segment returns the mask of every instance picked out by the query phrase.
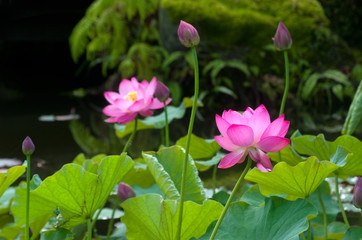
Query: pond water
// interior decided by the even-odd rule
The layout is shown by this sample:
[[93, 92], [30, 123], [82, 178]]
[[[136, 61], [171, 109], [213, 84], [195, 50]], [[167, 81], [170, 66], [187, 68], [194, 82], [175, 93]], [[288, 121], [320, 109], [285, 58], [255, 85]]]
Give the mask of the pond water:
[[37, 173], [44, 177], [50, 174], [61, 167], [65, 163], [71, 162], [78, 152], [82, 152], [73, 139], [69, 129], [69, 122], [65, 121], [59, 121], [47, 122], [39, 121], [39, 117], [44, 114], [49, 115], [62, 115], [69, 114], [71, 109], [77, 106], [76, 102], [67, 98], [57, 97], [59, 98], [47, 99], [46, 101], [27, 99], [20, 101], [5, 102], [1, 104], [2, 108], [0, 119], [0, 163], [4, 159], [13, 159], [24, 160], [25, 158], [21, 150], [22, 142], [26, 136], [30, 136], [34, 143], [36, 148], [32, 158], [32, 169], [33, 173]]

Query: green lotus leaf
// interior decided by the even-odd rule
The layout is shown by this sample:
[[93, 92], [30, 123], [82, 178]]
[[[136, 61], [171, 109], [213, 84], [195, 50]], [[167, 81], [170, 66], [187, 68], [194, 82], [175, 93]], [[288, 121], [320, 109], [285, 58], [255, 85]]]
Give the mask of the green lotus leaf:
[[294, 166], [301, 162], [305, 161], [306, 159], [302, 157], [289, 145], [286, 147], [278, 152], [268, 153], [269, 158], [273, 161], [278, 162], [285, 162], [292, 166]]
[[13, 183], [25, 172], [26, 166], [14, 166], [16, 167], [12, 167], [5, 173], [0, 173], [0, 197], [1, 197], [8, 187]]
[[[166, 124], [165, 119], [165, 113], [163, 112], [160, 114], [155, 116], [151, 116], [146, 118], [142, 120], [138, 119], [137, 126], [137, 130], [149, 129], [153, 129], [155, 128], [160, 129], [164, 128]], [[167, 106], [167, 111], [169, 125], [174, 119], [181, 119], [184, 115], [186, 111], [185, 105], [185, 101], [181, 103], [179, 107], [169, 106]], [[134, 125], [135, 121], [133, 121], [126, 124], [115, 124], [114, 126], [116, 131], [116, 135], [120, 138], [122, 138], [127, 135], [132, 133], [134, 130]]]
[[[133, 165], [133, 162], [125, 153], [120, 156], [108, 156], [101, 161], [96, 174], [87, 171], [79, 165], [72, 163], [64, 165], [61, 169], [53, 175], [45, 179], [37, 189], [31, 191], [30, 198], [30, 210], [31, 222], [35, 222], [45, 217], [49, 218], [54, 215], [53, 211], [57, 209], [59, 211], [58, 220], [58, 225], [68, 228], [86, 222], [88, 218], [92, 217], [97, 209], [103, 206], [115, 185], [121, 181], [123, 177]], [[25, 222], [25, 192], [16, 194], [15, 201], [11, 209], [14, 215], [17, 225], [23, 225]]]
[[[193, 134], [191, 136], [189, 153], [195, 161], [196, 160], [208, 160], [212, 158], [220, 149], [221, 148], [219, 144], [213, 139], [205, 139], [198, 137]], [[186, 144], [187, 136], [184, 136], [177, 141], [176, 144], [181, 146], [186, 149]]]
[[262, 194], [266, 196], [278, 194], [287, 194], [286, 199], [290, 200], [294, 200], [298, 198], [304, 198], [309, 197], [318, 186], [322, 183], [324, 179], [334, 171], [340, 167], [328, 161], [318, 161], [316, 157], [310, 157], [304, 162], [302, 162], [295, 166], [291, 166], [284, 162], [277, 163], [272, 172], [261, 172], [259, 169], [255, 168], [248, 172], [245, 178], [250, 181], [258, 183]]
[[348, 229], [343, 239], [344, 240], [360, 240], [362, 235], [362, 227], [352, 227]]
[[[330, 161], [338, 165], [342, 166], [344, 161], [345, 160], [345, 163], [343, 167], [339, 168], [335, 173], [341, 177], [352, 176], [362, 176], [362, 142], [358, 139], [352, 136], [346, 135], [338, 137], [335, 141], [331, 142], [325, 140], [325, 139], [322, 133], [317, 136], [305, 135], [303, 136], [299, 134], [298, 136], [292, 138], [292, 146], [299, 154], [309, 156], [316, 156], [320, 160], [326, 160], [330, 159]], [[348, 152], [349, 154], [344, 160], [344, 154]], [[339, 147], [345, 149], [345, 152], [341, 150], [338, 152]], [[271, 154], [272, 158], [275, 158], [275, 153]], [[342, 154], [336, 156], [337, 153]]]
[[362, 176], [362, 142], [358, 139], [352, 136], [345, 135], [337, 138], [333, 143], [334, 145], [343, 147], [345, 149], [350, 153], [351, 153], [347, 158], [346, 163], [343, 167], [337, 170], [336, 173], [340, 176]]
[[[328, 235], [327, 239], [342, 240], [345, 235], [345, 231], [346, 233], [347, 229], [344, 223], [340, 222], [331, 222], [327, 227], [327, 231]], [[324, 231], [323, 226], [316, 226], [318, 227], [314, 227], [313, 230], [314, 240], [324, 240]]]
[[[183, 164], [185, 156], [185, 150], [178, 145], [162, 149], [157, 152], [144, 152], [143, 156], [149, 168], [149, 170], [153, 176], [157, 184], [164, 193], [169, 199], [179, 200], [180, 198]], [[199, 178], [197, 169], [191, 156], [189, 156], [188, 161], [185, 186], [185, 201], [189, 200], [201, 203], [205, 200], [205, 195], [202, 180]]]
[[[317, 214], [316, 210], [306, 199], [299, 199], [295, 201], [290, 201], [277, 197], [265, 198], [265, 205], [259, 206], [250, 205], [244, 202], [236, 202], [231, 204], [221, 224], [215, 237], [215, 239], [227, 239], [268, 240], [298, 240], [299, 238], [298, 234], [308, 229], [308, 222], [307, 218]], [[210, 227], [207, 233], [199, 240], [206, 240], [210, 237], [212, 230]]]
[[[133, 198], [127, 200], [121, 205], [125, 212], [125, 214], [120, 220], [127, 225], [126, 237], [130, 240], [137, 240], [141, 239], [154, 240], [175, 240], [177, 231], [179, 210], [179, 205], [180, 203], [175, 200], [164, 200], [159, 194], [149, 194]], [[194, 237], [201, 237], [206, 231], [208, 227], [213, 221], [217, 220], [223, 210], [223, 206], [218, 202], [211, 200], [207, 200], [201, 205], [188, 200], [184, 204], [184, 212], [181, 231], [181, 240], [188, 240]]]
[[327, 221], [330, 223], [337, 220], [336, 219], [337, 215], [340, 211], [339, 205], [338, 204], [331, 196], [331, 190], [329, 185], [327, 181], [323, 181], [321, 185], [318, 187], [317, 191], [314, 191], [309, 198], [310, 202], [315, 206], [318, 211], [318, 213], [317, 217], [312, 220], [312, 224], [316, 224], [323, 225], [324, 222], [323, 217], [323, 213], [318, 196], [318, 192], [319, 190], [324, 206], [327, 208], [325, 208], [327, 216]]

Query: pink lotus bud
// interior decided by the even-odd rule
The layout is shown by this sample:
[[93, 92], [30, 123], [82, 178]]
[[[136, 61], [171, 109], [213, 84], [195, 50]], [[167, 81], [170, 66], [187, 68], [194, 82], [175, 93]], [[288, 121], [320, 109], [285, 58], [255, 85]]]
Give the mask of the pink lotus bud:
[[155, 96], [159, 101], [163, 102], [167, 100], [169, 96], [170, 92], [167, 86], [161, 82], [159, 81], [157, 81], [157, 85], [155, 91]]
[[120, 201], [122, 202], [128, 199], [129, 198], [135, 197], [136, 195], [132, 188], [128, 184], [121, 182], [120, 184], [119, 182], [118, 188], [117, 195]]
[[352, 201], [355, 207], [360, 208], [362, 209], [362, 178], [360, 177], [359, 176], [355, 185], [353, 193], [353, 197]]
[[22, 145], [22, 150], [24, 155], [30, 155], [34, 152], [35, 148], [35, 147], [30, 137], [28, 135], [23, 142]]
[[280, 21], [275, 35], [273, 39], [276, 50], [282, 51], [291, 48], [292, 44], [292, 40], [289, 32], [285, 25], [281, 22]]
[[200, 40], [200, 38], [197, 31], [192, 25], [185, 22], [181, 20], [180, 23], [178, 30], [178, 36], [180, 41], [184, 46], [189, 47], [193, 47], [199, 44]]

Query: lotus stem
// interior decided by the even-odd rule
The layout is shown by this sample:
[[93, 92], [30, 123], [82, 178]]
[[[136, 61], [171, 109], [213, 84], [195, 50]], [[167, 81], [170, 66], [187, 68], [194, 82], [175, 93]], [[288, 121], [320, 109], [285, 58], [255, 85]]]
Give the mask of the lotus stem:
[[287, 50], [286, 52], [284, 49], [283, 54], [284, 52], [285, 68], [285, 87], [283, 96], [281, 104], [279, 116], [280, 114], [281, 116], [284, 112], [285, 104], [287, 96], [289, 89], [289, 63]]
[[29, 229], [30, 231], [29, 223], [29, 219], [30, 201], [30, 154], [26, 154], [27, 162], [27, 182], [26, 199], [26, 214], [25, 231], [25, 239], [28, 240], [29, 240]]
[[212, 180], [213, 192], [213, 196], [215, 195], [216, 187], [216, 180], [217, 168], [217, 164], [215, 164], [213, 170]]
[[108, 226], [107, 235], [107, 240], [109, 240], [109, 236], [110, 237], [113, 226], [115, 213], [116, 210], [118, 205], [119, 205], [119, 201], [117, 198], [116, 202], [113, 207], [111, 218]]
[[128, 149], [128, 148], [130, 145], [137, 131], [137, 126], [138, 118], [136, 117], [134, 121], [135, 121], [134, 126], [134, 130], [126, 143], [122, 151], [122, 153], [126, 152]]
[[321, 194], [321, 192], [319, 188], [317, 190], [318, 194], [318, 198], [322, 209], [323, 215], [323, 221], [324, 225], [323, 223], [324, 235], [324, 239], [327, 240], [328, 236], [327, 227], [328, 222], [327, 217], [326, 211], [323, 201]]
[[167, 100], [163, 101], [164, 105], [165, 117], [165, 146], [168, 147], [169, 147], [169, 130], [168, 121], [167, 106], [166, 101]]
[[338, 201], [342, 216], [345, 223], [347, 229], [351, 228], [350, 227], [350, 225], [348, 219], [344, 210], [344, 209], [341, 199], [339, 191], [338, 182], [338, 175], [336, 175], [335, 178], [335, 188], [336, 194]]
[[92, 225], [91, 218], [88, 218], [87, 221], [87, 236], [88, 240], [92, 240]]
[[311, 222], [312, 221], [308, 220], [308, 228], [307, 232], [308, 240], [311, 240]]
[[183, 163], [182, 177], [181, 188], [180, 205], [180, 209], [178, 219], [178, 225], [176, 235], [176, 239], [179, 240], [181, 239], [181, 230], [182, 224], [183, 210], [184, 198], [185, 184], [187, 167], [189, 152], [191, 138], [197, 106], [198, 97], [199, 93], [199, 72], [197, 55], [196, 48], [192, 47], [193, 56], [194, 60], [194, 75], [195, 79], [194, 96], [191, 114], [190, 118], [188, 131], [186, 145], [184, 162]]
[[213, 240], [215, 237], [219, 227], [230, 205], [236, 193], [240, 186], [251, 166], [252, 161], [250, 157], [248, 157], [248, 161], [246, 166], [237, 182], [234, 187], [223, 210], [216, 224], [209, 240]]

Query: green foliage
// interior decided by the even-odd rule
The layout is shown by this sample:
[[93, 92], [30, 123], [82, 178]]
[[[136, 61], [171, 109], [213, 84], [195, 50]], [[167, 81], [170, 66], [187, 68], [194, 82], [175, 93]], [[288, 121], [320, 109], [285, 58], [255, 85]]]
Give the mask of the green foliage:
[[340, 167], [328, 161], [318, 161], [316, 157], [310, 157], [304, 162], [302, 162], [293, 167], [284, 162], [277, 163], [272, 172], [261, 172], [259, 169], [255, 168], [248, 172], [245, 178], [247, 180], [258, 183], [262, 194], [266, 196], [276, 194], [286, 194], [286, 199], [290, 200], [294, 200], [298, 198], [305, 198], [310, 196], [314, 191], [323, 181], [323, 180]]
[[[214, 139], [205, 139], [198, 137], [193, 134], [192, 133], [191, 137], [189, 153], [195, 161], [196, 160], [206, 160], [210, 159], [219, 151], [221, 147], [218, 144]], [[186, 144], [187, 136], [184, 136], [177, 141], [176, 144], [184, 148], [186, 147]]]
[[[256, 206], [250, 205], [244, 202], [238, 202], [232, 203], [214, 239], [239, 239], [242, 235], [244, 239], [253, 240], [267, 239], [270, 240], [295, 240], [299, 239], [298, 234], [308, 229], [308, 225], [307, 216], [316, 215], [317, 213], [314, 207], [305, 199], [301, 199], [294, 201], [289, 201], [277, 197], [265, 198], [265, 205], [261, 206]], [[204, 240], [209, 239], [212, 229], [211, 227], [206, 235], [200, 238], [200, 240]]]
[[362, 82], [361, 80], [358, 88], [354, 96], [353, 100], [351, 104], [343, 127], [342, 134], [346, 134], [350, 135], [354, 132], [358, 125], [362, 117]]
[[[180, 196], [182, 176], [182, 172], [179, 170], [183, 168], [183, 163], [185, 156], [185, 150], [178, 145], [162, 149], [157, 152], [144, 152], [143, 156], [149, 168], [149, 170], [153, 176], [157, 184], [166, 196], [170, 199], [175, 200], [179, 200]], [[185, 187], [185, 200], [190, 200], [201, 204], [205, 199], [205, 194], [202, 182], [198, 175], [197, 169], [191, 156], [189, 158], [187, 168], [187, 173]]]
[[[158, 240], [176, 240], [176, 235], [178, 223], [179, 205], [180, 203], [175, 200], [164, 200], [160, 195], [152, 194], [148, 194], [138, 197], [129, 199], [121, 205], [125, 211], [125, 215], [121, 218], [122, 222], [126, 224], [127, 228], [126, 237], [131, 240], [141, 239]], [[219, 217], [223, 208], [221, 204], [215, 201], [207, 200], [200, 205], [190, 201], [186, 201], [184, 204], [184, 212], [181, 231], [181, 240], [188, 240], [194, 237], [199, 238], [205, 233], [209, 225]]]
[[[218, 164], [224, 155], [217, 152], [222, 148], [218, 144], [214, 139], [204, 139], [196, 136], [192, 133], [190, 144], [189, 153], [194, 160], [199, 171], [204, 171], [209, 169], [212, 165]], [[176, 145], [183, 146], [181, 147], [186, 148], [187, 135], [177, 140]]]
[[[165, 120], [165, 114], [163, 111], [161, 114], [153, 116], [148, 117], [142, 120], [138, 119], [137, 120], [137, 130], [150, 129], [160, 129], [164, 128], [166, 123]], [[167, 106], [168, 121], [169, 125], [174, 119], [180, 119], [185, 115], [186, 109], [186, 108], [190, 107], [189, 102], [189, 101], [193, 101], [188, 98], [184, 98], [183, 102], [177, 107], [171, 106]], [[121, 125], [120, 124], [116, 124], [114, 125], [118, 138], [122, 138], [132, 133], [134, 129], [134, 121]]]
[[86, 58], [93, 66], [99, 62], [102, 63], [102, 71], [105, 76], [108, 69], [113, 69], [118, 68], [125, 79], [137, 71], [138, 75], [142, 78], [147, 79], [151, 76], [153, 68], [159, 63], [158, 59], [160, 54], [158, 50], [146, 42], [157, 42], [159, 38], [155, 20], [149, 21], [145, 20], [155, 14], [158, 8], [159, 0], [146, 1], [142, 0], [95, 0], [87, 10], [85, 15], [74, 28], [69, 39], [70, 47], [73, 59], [76, 63], [85, 52]]
[[343, 239], [344, 240], [360, 240], [360, 236], [362, 235], [362, 227], [352, 227], [348, 229]]
[[[352, 85], [345, 74], [337, 70], [328, 70], [322, 73], [314, 73], [307, 77], [305, 81], [300, 85], [302, 89], [300, 90], [302, 93], [302, 99], [306, 100], [318, 97], [318, 93], [321, 91], [332, 91], [337, 98], [342, 101], [345, 94], [350, 97], [351, 97], [350, 93], [352, 92], [347, 89], [352, 87]], [[325, 79], [328, 80], [324, 83], [317, 83], [321, 79]], [[335, 81], [333, 82], [329, 80]]]
[[16, 166], [11, 168], [5, 173], [0, 172], [0, 197], [3, 195], [7, 188], [19, 178], [25, 172], [26, 166]]
[[69, 125], [70, 130], [72, 134], [73, 138], [80, 148], [86, 153], [90, 155], [93, 155], [101, 153], [120, 153], [122, 150], [122, 146], [121, 142], [115, 135], [114, 131], [107, 131], [107, 136], [92, 135], [91, 129], [88, 128], [78, 120], [72, 120]]
[[[327, 227], [328, 236], [327, 239], [332, 239], [341, 240], [345, 235], [345, 233], [347, 229], [345, 225], [346, 224], [344, 224], [340, 222], [331, 222]], [[314, 230], [314, 239], [317, 240], [324, 240], [324, 231], [322, 226], [318, 227], [315, 227]]]
[[[57, 225], [69, 228], [85, 222], [94, 215], [95, 211], [104, 205], [110, 193], [115, 185], [120, 182], [124, 176], [133, 165], [132, 160], [124, 154], [120, 156], [110, 156], [103, 158], [99, 166], [96, 174], [87, 171], [77, 164], [65, 164], [62, 169], [44, 180], [39, 187], [32, 191], [30, 197], [30, 220], [31, 224], [44, 221], [48, 221], [54, 214], [54, 210], [58, 209]], [[16, 193], [15, 202], [11, 209], [14, 215], [17, 226], [25, 223], [25, 189]]]
[[[330, 159], [334, 161], [337, 165], [339, 160], [343, 160], [342, 161], [346, 160], [346, 164], [335, 172], [340, 176], [358, 176], [362, 175], [362, 142], [356, 138], [351, 136], [346, 135], [338, 137], [334, 142], [330, 142], [325, 140], [324, 135], [321, 134], [317, 136], [308, 135], [300, 136], [292, 138], [292, 146], [295, 151], [302, 155], [311, 156], [316, 156], [320, 160], [326, 160]], [[345, 155], [344, 151], [349, 152], [346, 159], [342, 158], [339, 154]], [[343, 148], [344, 150], [340, 149]]]
[[314, 191], [309, 198], [309, 201], [315, 206], [318, 211], [318, 215], [314, 218], [311, 220], [313, 225], [317, 224], [323, 226], [323, 213], [318, 196], [318, 191], [320, 192], [321, 196], [324, 206], [329, 206], [325, 208], [327, 216], [327, 220], [329, 224], [330, 223], [336, 221], [337, 214], [341, 211], [340, 210], [338, 204], [331, 196], [331, 190], [329, 184], [325, 181], [318, 187], [317, 191]]
[[48, 231], [45, 232], [41, 234], [41, 236], [40, 240], [70, 240], [74, 239], [72, 232], [71, 232], [68, 230], [63, 228], [59, 228], [59, 229]]

